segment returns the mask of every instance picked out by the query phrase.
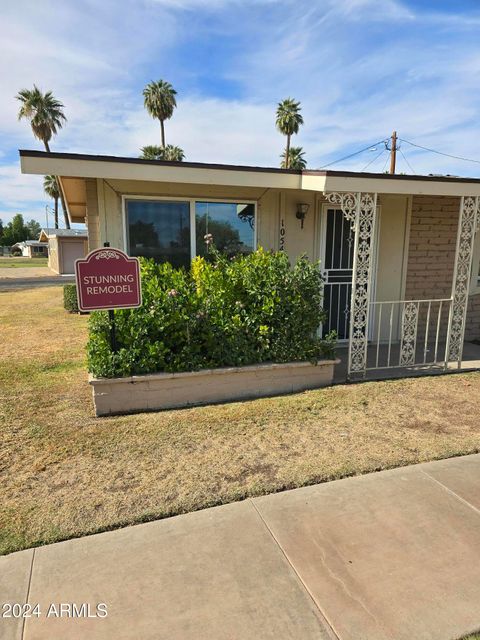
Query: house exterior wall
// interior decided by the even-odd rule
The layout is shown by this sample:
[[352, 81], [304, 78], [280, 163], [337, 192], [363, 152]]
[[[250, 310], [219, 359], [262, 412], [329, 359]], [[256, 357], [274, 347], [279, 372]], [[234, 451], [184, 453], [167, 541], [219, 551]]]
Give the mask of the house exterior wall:
[[[408, 243], [408, 224], [411, 207], [411, 197], [399, 195], [380, 195], [378, 199], [379, 208], [378, 223], [378, 236], [376, 262], [375, 300], [384, 302], [402, 300], [406, 266], [406, 254]], [[391, 305], [383, 305], [382, 310], [380, 336], [381, 341], [389, 340]], [[392, 335], [393, 339], [399, 338], [400, 329], [400, 305], [395, 305], [393, 309], [392, 324]], [[378, 336], [378, 322], [380, 315], [380, 306], [373, 308], [373, 329], [376, 339]]]
[[88, 234], [88, 250], [90, 251], [101, 246], [100, 231], [99, 206], [97, 188], [97, 180], [92, 178], [86, 180], [86, 207], [87, 213], [85, 218], [85, 222], [87, 226]]
[[60, 274], [59, 259], [59, 248], [58, 237], [54, 236], [49, 238], [48, 243], [49, 250], [48, 263], [49, 268], [55, 272]]
[[278, 190], [210, 185], [193, 185], [173, 184], [126, 180], [93, 180], [87, 180], [87, 215], [86, 220], [89, 239], [89, 250], [103, 246], [104, 241], [113, 246], [126, 250], [124, 234], [124, 217], [122, 196], [171, 197], [177, 199], [187, 198], [225, 200], [252, 200], [257, 202], [257, 246], [262, 246], [267, 249], [279, 249], [279, 242], [277, 228], [278, 224], [280, 199]]
[[[417, 196], [412, 198], [412, 204], [405, 299], [430, 299], [449, 298], [452, 292], [460, 203], [460, 198], [441, 196]], [[472, 286], [468, 304], [465, 337], [468, 340], [480, 337], [480, 294]], [[446, 335], [447, 316], [446, 311], [442, 317], [442, 338]]]
[[465, 336], [465, 340], [480, 340], [480, 294], [474, 294], [469, 297], [469, 301], [467, 309]]
[[[257, 201], [257, 245], [269, 249], [286, 251], [292, 261], [303, 253], [313, 260], [319, 259], [322, 212], [325, 202], [321, 194], [310, 191], [270, 189], [264, 190], [252, 187], [232, 187], [217, 185], [172, 184], [129, 180], [105, 180], [92, 178], [86, 181], [88, 235], [89, 239], [88, 251], [100, 247], [105, 242], [125, 250], [122, 195], [140, 195], [179, 198], [249, 200]], [[379, 227], [375, 300], [385, 300], [450, 298], [451, 292], [460, 201], [459, 197], [439, 196], [412, 196], [379, 194]], [[467, 340], [480, 336], [480, 290], [470, 297], [467, 318]], [[310, 206], [302, 228], [295, 214], [298, 202], [306, 202]], [[395, 314], [393, 335], [398, 335], [400, 330], [400, 317]], [[381, 338], [387, 339], [387, 327], [382, 325]]]

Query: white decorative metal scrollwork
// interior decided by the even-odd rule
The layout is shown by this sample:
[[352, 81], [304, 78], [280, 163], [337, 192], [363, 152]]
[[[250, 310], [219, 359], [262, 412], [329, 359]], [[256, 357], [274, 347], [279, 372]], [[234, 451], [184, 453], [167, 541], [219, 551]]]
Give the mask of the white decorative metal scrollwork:
[[110, 259], [119, 259], [119, 255], [114, 251], [109, 249], [106, 249], [96, 254], [95, 258], [96, 260], [103, 259], [109, 260]]
[[475, 235], [480, 223], [480, 197], [466, 196], [461, 198], [456, 254], [452, 291], [452, 306], [449, 321], [448, 344], [448, 353], [447, 362], [457, 362], [460, 367], [463, 354], [463, 347], [465, 328], [465, 323], [472, 264]]
[[417, 332], [419, 311], [419, 301], [413, 301], [404, 303], [402, 315], [402, 328], [399, 366], [410, 366], [415, 364], [415, 359]]
[[328, 202], [337, 206], [341, 209], [346, 219], [350, 221], [354, 226], [358, 207], [358, 201], [359, 193], [341, 192], [325, 193], [325, 196]]
[[348, 374], [366, 372], [369, 323], [369, 314], [371, 287], [373, 272], [373, 261], [376, 218], [376, 210], [377, 194], [357, 192], [353, 193], [343, 192], [333, 192], [325, 194], [327, 201], [341, 209], [346, 217], [351, 223], [355, 233], [354, 238], [354, 251], [350, 322]]

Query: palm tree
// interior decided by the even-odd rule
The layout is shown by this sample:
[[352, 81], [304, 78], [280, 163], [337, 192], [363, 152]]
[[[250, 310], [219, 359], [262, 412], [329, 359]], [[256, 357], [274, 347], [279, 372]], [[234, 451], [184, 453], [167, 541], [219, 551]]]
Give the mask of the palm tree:
[[302, 115], [300, 113], [301, 109], [300, 102], [295, 102], [292, 98], [287, 98], [280, 102], [277, 107], [276, 118], [276, 127], [282, 134], [287, 136], [287, 140], [285, 152], [285, 168], [290, 168], [290, 139], [293, 134], [297, 134], [300, 126], [304, 123]]
[[141, 154], [139, 158], [149, 160], [164, 160], [164, 148], [158, 145], [148, 145], [141, 148]]
[[[304, 157], [304, 151], [302, 147], [294, 147], [292, 146], [289, 150], [288, 160], [290, 169], [302, 170], [306, 168], [307, 164], [306, 160]], [[281, 155], [282, 160], [281, 164], [281, 168], [287, 168], [286, 163], [286, 149]]]
[[44, 95], [35, 84], [32, 90], [27, 89], [23, 89], [18, 93], [16, 97], [21, 103], [21, 107], [18, 114], [18, 119], [27, 118], [30, 122], [32, 130], [35, 137], [43, 142], [47, 152], [50, 152], [49, 142], [53, 135], [57, 134], [58, 130], [62, 128], [66, 118], [63, 112], [64, 105], [59, 101], [55, 99], [51, 91], [47, 91]]
[[184, 160], [185, 156], [184, 151], [180, 147], [173, 145], [168, 144], [164, 149], [164, 160], [168, 161], [172, 161], [180, 162]]
[[44, 181], [43, 185], [45, 193], [54, 200], [54, 211], [55, 229], [59, 229], [58, 218], [58, 201], [60, 196], [56, 177], [53, 175], [44, 175]]
[[180, 147], [172, 145], [167, 145], [165, 147], [154, 145], [148, 145], [141, 148], [142, 155], [139, 158], [150, 160], [169, 161], [175, 161], [180, 162], [184, 160], [185, 156], [184, 152]]
[[[63, 112], [64, 105], [54, 97], [51, 91], [43, 93], [35, 84], [32, 90], [27, 89], [23, 89], [17, 94], [16, 99], [20, 101], [21, 105], [18, 115], [18, 119], [27, 118], [30, 122], [34, 137], [42, 141], [47, 152], [51, 152], [49, 144], [52, 136], [56, 135], [66, 121], [66, 118]], [[57, 176], [56, 178], [59, 196], [62, 204], [66, 227], [70, 228], [64, 196]]]
[[164, 121], [171, 118], [174, 108], [177, 106], [175, 97], [177, 93], [174, 89], [171, 84], [162, 80], [157, 81], [153, 81], [146, 85], [143, 91], [144, 101], [144, 105], [150, 115], [154, 118], [160, 120], [161, 130], [161, 146], [165, 148], [165, 136]]

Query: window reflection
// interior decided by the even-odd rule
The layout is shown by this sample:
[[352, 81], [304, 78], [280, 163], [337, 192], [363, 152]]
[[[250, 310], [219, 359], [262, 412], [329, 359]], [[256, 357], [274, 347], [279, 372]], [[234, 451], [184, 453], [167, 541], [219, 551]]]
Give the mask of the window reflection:
[[218, 250], [230, 256], [252, 252], [254, 248], [254, 233], [255, 211], [254, 204], [238, 203], [206, 202], [195, 202], [196, 224], [196, 249], [197, 255], [205, 255], [207, 250], [204, 238], [206, 234], [211, 234], [213, 238], [213, 243]]
[[142, 256], [154, 259], [159, 262], [169, 262], [175, 267], [183, 266], [189, 268], [191, 259], [190, 242], [190, 202], [129, 200], [127, 204], [127, 213], [129, 240], [129, 252], [131, 256]]

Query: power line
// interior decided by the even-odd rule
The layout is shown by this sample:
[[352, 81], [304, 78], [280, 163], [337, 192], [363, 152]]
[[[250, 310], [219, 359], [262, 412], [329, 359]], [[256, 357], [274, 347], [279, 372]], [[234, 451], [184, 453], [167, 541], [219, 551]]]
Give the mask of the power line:
[[363, 172], [383, 154], [386, 152], [386, 148], [382, 149], [380, 153], [377, 155], [364, 166], [361, 170], [361, 172]]
[[412, 166], [399, 146], [398, 149], [406, 163], [414, 175], [416, 174], [416, 173]]
[[324, 169], [328, 167], [343, 161], [349, 159], [366, 151], [377, 145], [385, 143], [385, 139], [370, 145], [362, 150], [358, 151], [346, 156], [334, 161], [322, 166], [321, 169]]
[[409, 144], [412, 146], [431, 152], [444, 156], [459, 160], [480, 164], [480, 160], [473, 159], [454, 155], [446, 153], [417, 144], [416, 144], [405, 139], [400, 139], [401, 141]]
[[388, 162], [390, 157], [390, 155], [388, 154], [382, 169], [382, 173], [384, 173]]

